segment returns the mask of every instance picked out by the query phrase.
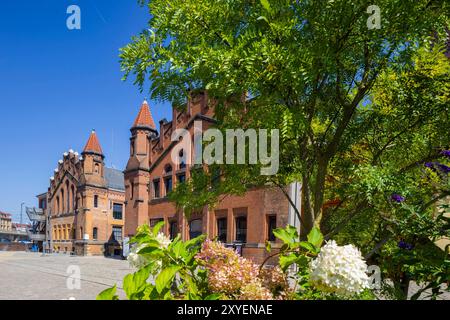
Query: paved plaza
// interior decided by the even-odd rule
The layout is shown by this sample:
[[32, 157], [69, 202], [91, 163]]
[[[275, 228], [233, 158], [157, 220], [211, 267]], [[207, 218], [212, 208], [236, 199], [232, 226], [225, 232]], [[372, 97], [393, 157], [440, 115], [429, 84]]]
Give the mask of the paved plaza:
[[[122, 289], [122, 281], [125, 275], [134, 271], [125, 260], [121, 260], [102, 257], [84, 257], [59, 254], [43, 255], [39, 253], [19, 252], [0, 252], [0, 300], [62, 300], [66, 299], [87, 300], [94, 300], [98, 294], [105, 289], [117, 284], [117, 293], [122, 300], [126, 297]], [[72, 283], [70, 276], [74, 270], [79, 270], [81, 276], [80, 289], [69, 289]], [[412, 282], [409, 297], [420, 288]], [[450, 293], [446, 293], [437, 299], [450, 300]]]
[[[78, 300], [94, 300], [99, 292], [117, 283], [118, 293], [121, 298], [125, 297], [122, 287], [123, 276], [133, 271], [126, 260], [121, 260], [102, 257], [84, 257], [64, 255], [43, 255], [39, 253], [17, 252], [0, 252], [0, 300], [60, 300], [74, 298]], [[69, 278], [78, 269], [81, 275], [80, 289], [68, 289], [76, 282]]]

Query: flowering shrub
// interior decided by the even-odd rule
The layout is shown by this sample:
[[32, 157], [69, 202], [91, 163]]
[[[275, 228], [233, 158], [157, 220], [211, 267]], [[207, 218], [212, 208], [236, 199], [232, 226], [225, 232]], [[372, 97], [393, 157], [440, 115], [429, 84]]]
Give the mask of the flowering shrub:
[[442, 155], [450, 159], [450, 150], [442, 150], [441, 153]]
[[[208, 240], [203, 236], [184, 242], [178, 237], [172, 241], [159, 231], [163, 224], [159, 223], [152, 230], [147, 226], [139, 227], [137, 235], [130, 241], [134, 246], [128, 257], [129, 264], [138, 269], [136, 273], [127, 275], [123, 282], [123, 287], [128, 299], [134, 300], [187, 299], [193, 300], [208, 299], [268, 300], [277, 299], [298, 299], [307, 298], [320, 299], [331, 293], [340, 296], [349, 296], [358, 294], [368, 287], [368, 278], [365, 272], [367, 267], [358, 249], [352, 246], [339, 247], [333, 240], [321, 248], [323, 237], [319, 230], [315, 228], [308, 236], [308, 241], [299, 241], [297, 229], [289, 226], [284, 229], [276, 229], [273, 234], [283, 242], [282, 249], [269, 257], [279, 256], [279, 266], [271, 267], [256, 264], [252, 261], [238, 255], [236, 251], [225, 247], [219, 242]], [[98, 299], [118, 299], [115, 286], [99, 294]], [[295, 287], [289, 286], [288, 275], [295, 281]], [[293, 265], [297, 265], [296, 271], [289, 269]], [[270, 245], [266, 248], [271, 251]]]
[[128, 261], [130, 265], [131, 266], [137, 269], [144, 267], [148, 264], [148, 260], [141, 255], [138, 254], [139, 251], [145, 247], [145, 244], [141, 244], [143, 245], [136, 246], [132, 249], [127, 258]]
[[364, 290], [369, 288], [369, 278], [366, 272], [367, 266], [361, 255], [360, 251], [352, 245], [338, 246], [335, 241], [331, 240], [326, 245], [322, 247], [318, 256], [310, 264], [310, 280], [315, 287], [325, 292], [336, 293], [337, 295], [348, 296], [362, 293]]
[[240, 294], [238, 298], [240, 300], [271, 300], [273, 299], [273, 295], [271, 293], [267, 288], [263, 286], [262, 282], [257, 280], [255, 280], [243, 286], [241, 290], [240, 289]]
[[402, 196], [398, 194], [394, 194], [391, 196], [391, 200], [395, 202], [400, 203], [405, 201], [405, 198]]
[[203, 244], [201, 252], [196, 257], [200, 265], [205, 267], [208, 272], [208, 285], [212, 292], [224, 295], [231, 299], [250, 300], [270, 300], [276, 298], [283, 290], [287, 290], [288, 286], [286, 276], [279, 267], [273, 268], [264, 268], [260, 270], [260, 267], [251, 261], [240, 256], [233, 250], [226, 248], [220, 243], [207, 240]]
[[200, 265], [203, 265], [208, 271], [208, 285], [212, 292], [225, 294], [231, 296], [236, 296], [240, 294], [240, 289], [258, 277], [258, 267], [250, 261], [241, 257], [234, 250], [225, 248], [222, 244], [208, 240], [206, 240], [203, 245], [201, 252], [196, 257], [199, 261]]
[[[137, 269], [140, 269], [150, 264], [152, 262], [144, 255], [139, 254], [140, 251], [144, 249], [147, 245], [144, 243], [139, 245], [134, 246], [128, 256], [127, 259], [130, 265], [131, 266]], [[156, 242], [159, 244], [159, 248], [163, 249], [167, 249], [171, 243], [171, 240], [162, 233], [158, 233], [158, 234], [155, 238]], [[155, 266], [161, 266], [160, 260]]]

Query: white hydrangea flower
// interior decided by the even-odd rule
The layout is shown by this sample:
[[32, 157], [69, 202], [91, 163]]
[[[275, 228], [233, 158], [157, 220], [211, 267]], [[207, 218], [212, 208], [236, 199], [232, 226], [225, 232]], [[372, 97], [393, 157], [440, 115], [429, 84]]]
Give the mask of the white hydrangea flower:
[[348, 296], [361, 293], [364, 289], [369, 288], [369, 278], [366, 273], [367, 269], [367, 265], [358, 249], [354, 245], [338, 246], [335, 241], [331, 240], [326, 245], [322, 247], [318, 257], [310, 263], [310, 280], [316, 288], [323, 291], [338, 294], [336, 295]]
[[171, 242], [170, 238], [166, 237], [163, 233], [159, 233], [156, 238], [156, 239], [159, 243], [162, 248], [167, 248], [170, 244]]
[[140, 251], [144, 246], [145, 248], [145, 244], [143, 244], [139, 246], [134, 246], [128, 256], [127, 259], [131, 267], [133, 267], [139, 269], [143, 267], [148, 264], [148, 261], [142, 256], [136, 253]]
[[[148, 265], [150, 261], [141, 255], [137, 253], [147, 245], [144, 243], [142, 244], [138, 246], [134, 246], [131, 250], [127, 258], [128, 261], [130, 265], [131, 266], [135, 268], [139, 269]], [[170, 245], [171, 241], [170, 238], [166, 237], [163, 233], [159, 233], [155, 239], [159, 244], [161, 248], [166, 248]], [[161, 261], [156, 261], [156, 266], [162, 267], [161, 266]]]

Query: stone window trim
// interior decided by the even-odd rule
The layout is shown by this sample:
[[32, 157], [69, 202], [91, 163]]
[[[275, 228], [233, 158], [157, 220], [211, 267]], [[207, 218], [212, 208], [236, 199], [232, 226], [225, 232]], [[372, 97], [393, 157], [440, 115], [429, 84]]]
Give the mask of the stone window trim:
[[161, 176], [164, 178], [169, 178], [173, 176], [173, 171], [172, 171], [168, 173], [165, 173]]
[[180, 169], [175, 172], [176, 175], [183, 174], [183, 173], [186, 174], [187, 173], [187, 169], [185, 168], [181, 169]]

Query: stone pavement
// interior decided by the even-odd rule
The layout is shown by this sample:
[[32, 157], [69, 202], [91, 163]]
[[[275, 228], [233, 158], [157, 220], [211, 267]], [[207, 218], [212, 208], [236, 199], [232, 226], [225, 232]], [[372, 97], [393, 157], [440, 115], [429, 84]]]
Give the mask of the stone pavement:
[[[58, 300], [74, 298], [78, 300], [94, 300], [98, 293], [117, 283], [120, 298], [126, 297], [122, 289], [122, 281], [124, 276], [133, 271], [129, 266], [127, 261], [101, 257], [81, 257], [55, 254], [44, 256], [40, 253], [18, 252], [0, 252], [0, 300]], [[75, 271], [78, 266], [81, 274], [81, 288], [70, 290], [67, 283], [72, 284], [68, 270], [69, 266], [75, 266]]]
[[[125, 275], [134, 271], [125, 260], [120, 260], [102, 257], [83, 257], [53, 254], [44, 256], [40, 253], [18, 252], [0, 252], [0, 300], [58, 300], [74, 298], [78, 300], [94, 300], [99, 293], [117, 283], [119, 298], [124, 299], [125, 295], [122, 289], [122, 281]], [[67, 285], [68, 278], [70, 282], [68, 270], [69, 266], [78, 266], [81, 274], [81, 289], [70, 290]], [[416, 284], [411, 283], [409, 297], [420, 289]], [[450, 293], [446, 293], [437, 299], [450, 300]]]

